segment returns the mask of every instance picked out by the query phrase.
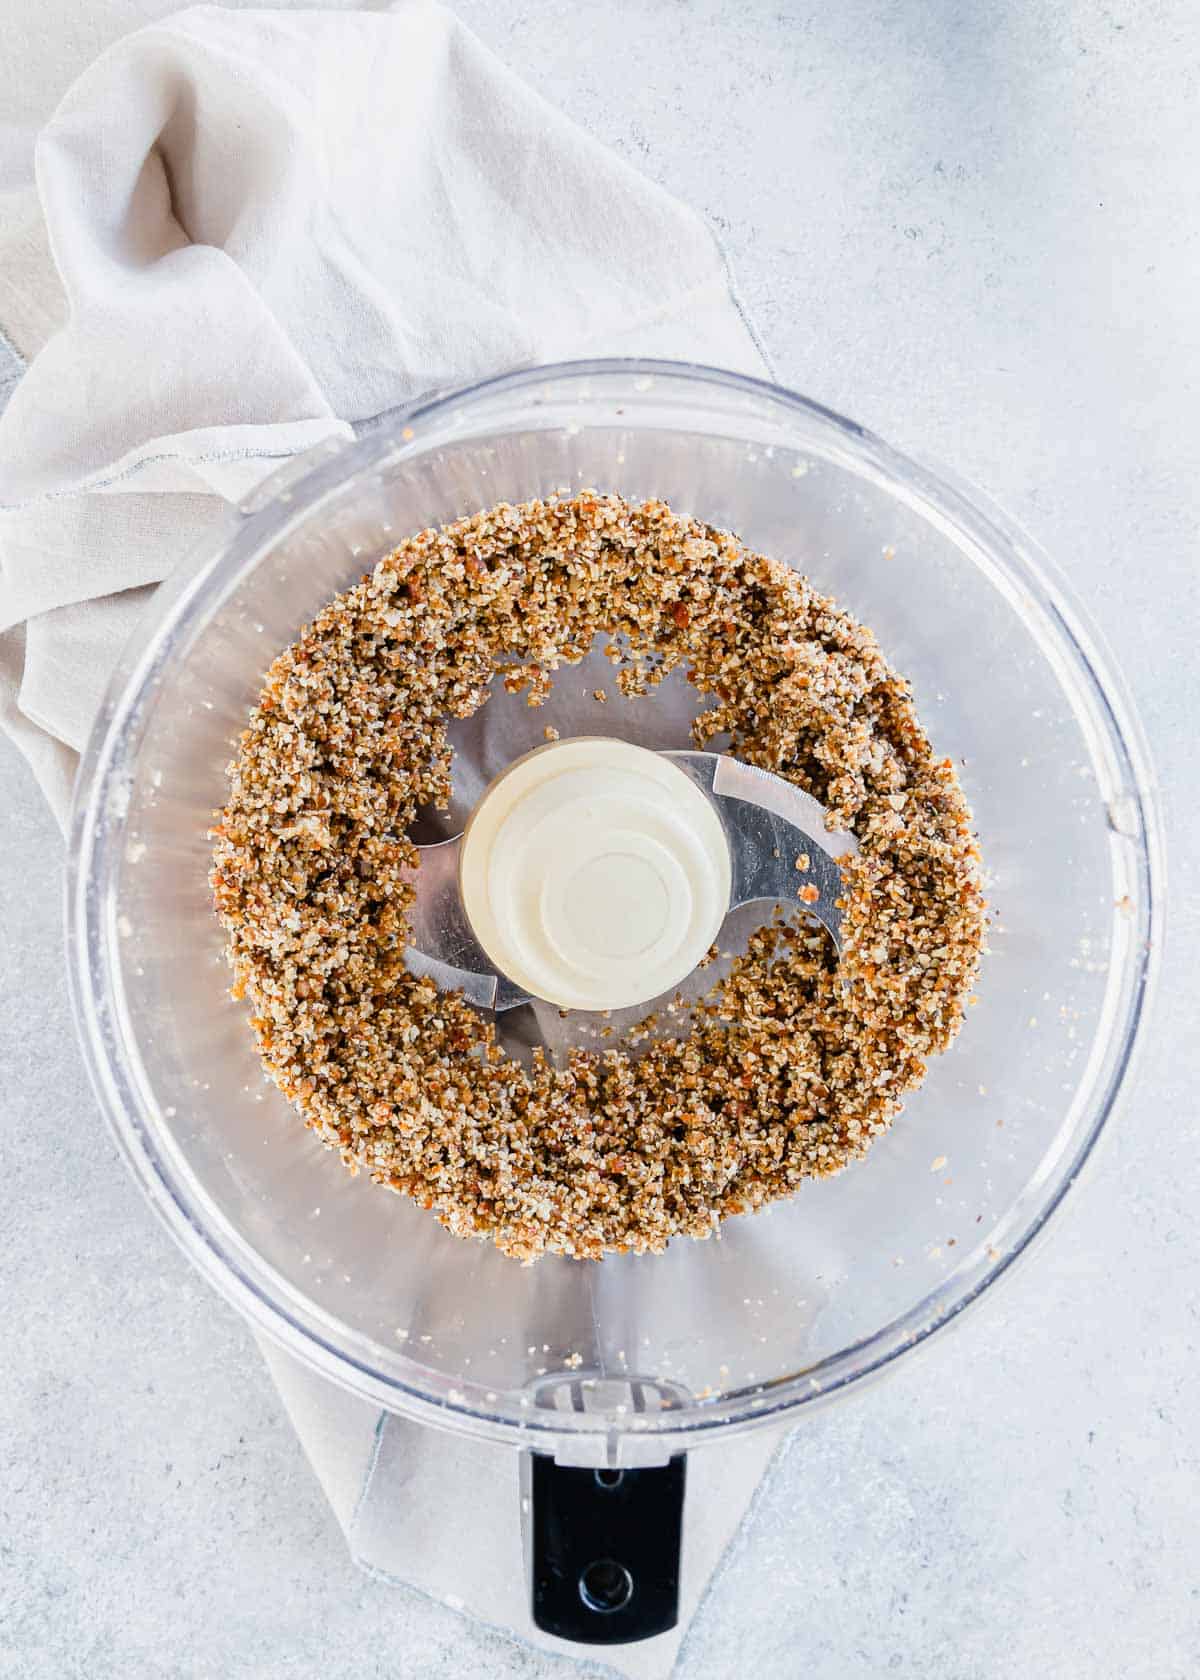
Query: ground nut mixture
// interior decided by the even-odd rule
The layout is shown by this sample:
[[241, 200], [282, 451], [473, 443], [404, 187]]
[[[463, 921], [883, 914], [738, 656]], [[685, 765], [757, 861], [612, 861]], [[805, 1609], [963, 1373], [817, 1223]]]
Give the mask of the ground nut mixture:
[[[231, 768], [229, 801], [216, 826], [212, 884], [239, 996], [247, 996], [260, 1056], [272, 1079], [346, 1164], [419, 1201], [457, 1235], [487, 1234], [512, 1257], [661, 1250], [673, 1234], [707, 1237], [723, 1217], [793, 1193], [805, 1178], [833, 1173], [864, 1152], [959, 1029], [979, 959], [985, 918], [969, 812], [949, 759], [934, 757], [905, 687], [868, 632], [789, 567], [745, 549], [733, 535], [676, 515], [666, 505], [587, 493], [568, 499], [501, 506], [410, 539], [326, 607], [274, 663]], [[419, 807], [448, 801], [451, 764], [446, 723], [481, 706], [493, 675], [540, 705], [559, 666], [582, 659], [598, 634], [606, 636], [619, 691], [642, 696], [680, 663], [709, 705], [693, 728], [698, 745], [727, 732], [735, 755], [790, 779], [829, 807], [833, 825], [856, 833], [862, 855], [844, 862], [844, 956], [796, 910], [761, 930], [693, 1015], [690, 1033], [629, 1050], [574, 1051], [560, 1067], [539, 1053], [524, 1067], [499, 1048], [492, 1017], [407, 971], [404, 953], [415, 849], [405, 836]]]

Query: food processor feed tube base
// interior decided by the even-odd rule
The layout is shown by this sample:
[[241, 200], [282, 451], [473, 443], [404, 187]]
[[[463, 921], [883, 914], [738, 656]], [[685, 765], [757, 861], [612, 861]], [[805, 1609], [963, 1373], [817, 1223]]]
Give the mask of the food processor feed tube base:
[[[516, 373], [429, 403], [275, 487], [157, 595], [116, 675], [80, 768], [68, 880], [71, 990], [89, 1071], [116, 1139], [147, 1198], [198, 1268], [260, 1331], [312, 1372], [395, 1419], [409, 1444], [422, 1423], [454, 1431], [461, 1449], [542, 1452], [570, 1470], [661, 1470], [690, 1449], [683, 1614], [699, 1489], [743, 1444], [881, 1369], [961, 1314], [1039, 1231], [1083, 1168], [1123, 1082], [1143, 1014], [1160, 934], [1157, 821], [1145, 753], [1120, 686], [1058, 582], [1009, 523], [853, 426], [790, 393], [728, 374], [668, 364], [599, 362]], [[719, 1239], [585, 1264], [550, 1255], [530, 1268], [446, 1233], [421, 1209], [345, 1173], [262, 1074], [240, 1004], [231, 999], [207, 880], [212, 814], [225, 800], [225, 768], [270, 659], [329, 600], [407, 534], [507, 500], [553, 495], [567, 485], [656, 497], [802, 569], [871, 627], [911, 684], [930, 735], [962, 761], [996, 908], [993, 948], [967, 1028], [865, 1162], [753, 1217], [727, 1221]], [[586, 664], [556, 684], [552, 722], [563, 736], [614, 734], [657, 752], [688, 750], [696, 698], [591, 704], [607, 673]], [[546, 714], [497, 699], [456, 729], [456, 782], [445, 833], [460, 832], [485, 789], [510, 762], [542, 743]], [[572, 1029], [553, 1007], [536, 1004], [496, 1015], [510, 1054]], [[386, 1516], [368, 1499], [356, 1530], [356, 1555], [382, 1555], [389, 1534], [403, 1536], [403, 1501]], [[672, 1404], [638, 1413], [602, 1380], [634, 1370], [669, 1392]], [[596, 1569], [586, 1589], [603, 1606], [622, 1596], [619, 1569]], [[492, 1492], [521, 1523], [515, 1461], [512, 1482]], [[529, 1605], [519, 1557], [510, 1556], [512, 1590]], [[596, 1373], [579, 1410], [568, 1386]], [[404, 1578], [404, 1548], [392, 1546], [387, 1568]], [[588, 1610], [611, 1627], [624, 1610]]]

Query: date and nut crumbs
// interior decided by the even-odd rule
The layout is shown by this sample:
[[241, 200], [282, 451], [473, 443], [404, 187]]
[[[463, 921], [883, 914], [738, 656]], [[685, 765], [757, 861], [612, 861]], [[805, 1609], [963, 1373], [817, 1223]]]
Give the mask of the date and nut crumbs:
[[[934, 756], [903, 679], [887, 665], [871, 633], [787, 566], [746, 549], [732, 534], [674, 514], [666, 504], [587, 494], [497, 507], [411, 537], [323, 610], [273, 663], [229, 771], [229, 801], [214, 828], [212, 886], [239, 997], [246, 997], [266, 1073], [345, 1164], [418, 1201], [458, 1236], [488, 1235], [511, 1257], [662, 1250], [673, 1234], [707, 1237], [723, 1218], [792, 1194], [806, 1178], [831, 1174], [863, 1154], [958, 1031], [978, 966], [986, 916], [969, 811], [950, 760]], [[693, 727], [697, 746], [726, 731], [734, 754], [792, 780], [827, 806], [833, 827], [854, 829], [862, 855], [843, 861], [843, 957], [795, 908], [754, 935], [725, 978], [694, 1009], [687, 1037], [655, 1039], [640, 1050], [573, 1051], [560, 1067], [539, 1051], [525, 1067], [499, 1048], [492, 1018], [407, 970], [404, 953], [416, 849], [405, 836], [419, 807], [448, 801], [452, 757], [445, 726], [484, 704], [492, 675], [540, 706], [560, 665], [579, 661], [602, 632], [622, 696], [644, 696], [679, 664], [710, 704]]]

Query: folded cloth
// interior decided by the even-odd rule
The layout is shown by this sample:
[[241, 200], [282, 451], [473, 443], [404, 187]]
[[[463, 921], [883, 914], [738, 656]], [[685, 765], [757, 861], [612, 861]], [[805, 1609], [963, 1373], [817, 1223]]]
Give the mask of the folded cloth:
[[[9, 193], [0, 204], [0, 482], [0, 720], [26, 753], [61, 820], [75, 765], [119, 649], [151, 591], [203, 537], [226, 499], [240, 498], [281, 462], [424, 394], [515, 365], [594, 354], [673, 355], [763, 373], [763, 358], [733, 295], [723, 255], [703, 221], [577, 128], [509, 72], [446, 10], [414, 0], [385, 13], [189, 10], [134, 34], [106, 53], [69, 92], [36, 146], [37, 203]], [[377, 1415], [273, 1351], [269, 1365], [359, 1561], [532, 1636], [520, 1607], [487, 1585], [495, 1547], [446, 1555], [444, 1580], [426, 1540], [406, 1551], [404, 1509], [421, 1483], [421, 1431]], [[694, 1511], [689, 1609], [752, 1493], [770, 1444], [730, 1456], [710, 1501]], [[460, 1469], [465, 1498], [488, 1472], [469, 1448], [440, 1437], [430, 1444], [444, 1488]], [[629, 1674], [666, 1673], [678, 1640], [673, 1637], [623, 1664]], [[512, 1469], [501, 1452], [495, 1473], [507, 1499]]]

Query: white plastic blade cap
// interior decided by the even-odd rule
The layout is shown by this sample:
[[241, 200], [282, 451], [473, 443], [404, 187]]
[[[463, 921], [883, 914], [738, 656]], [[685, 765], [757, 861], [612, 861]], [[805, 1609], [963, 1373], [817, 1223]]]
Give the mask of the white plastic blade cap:
[[681, 769], [657, 753], [619, 740], [589, 737], [554, 743], [515, 762], [487, 790], [464, 834], [460, 866], [461, 899], [475, 936], [495, 966], [530, 993], [563, 1007], [598, 1011], [642, 1004], [678, 985], [707, 953], [729, 908], [732, 870], [723, 826], [711, 802]]

